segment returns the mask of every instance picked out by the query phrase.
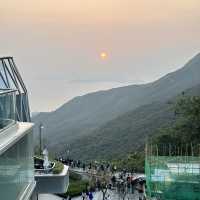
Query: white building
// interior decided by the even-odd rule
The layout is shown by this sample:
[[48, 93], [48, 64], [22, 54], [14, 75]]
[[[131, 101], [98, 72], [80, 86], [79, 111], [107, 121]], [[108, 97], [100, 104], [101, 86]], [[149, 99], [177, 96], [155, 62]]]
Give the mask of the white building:
[[[0, 199], [5, 200], [33, 200], [37, 199], [37, 194], [43, 191], [47, 193], [53, 193], [56, 191], [59, 193], [64, 193], [68, 185], [68, 167], [65, 166], [63, 172], [57, 175], [49, 174], [43, 174], [37, 175], [35, 180], [35, 174], [33, 156], [33, 125], [30, 121], [30, 115], [27, 92], [26, 88], [14, 62], [12, 57], [0, 58]], [[59, 182], [61, 187], [56, 187]], [[54, 187], [55, 191], [53, 191]]]

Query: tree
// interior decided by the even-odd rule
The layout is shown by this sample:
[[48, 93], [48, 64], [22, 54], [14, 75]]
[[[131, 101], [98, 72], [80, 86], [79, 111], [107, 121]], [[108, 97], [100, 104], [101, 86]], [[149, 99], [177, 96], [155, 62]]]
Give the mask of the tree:
[[103, 172], [101, 172], [98, 174], [98, 178], [97, 182], [98, 180], [98, 185], [99, 189], [102, 193], [102, 200], [105, 200], [107, 192], [108, 192], [109, 185], [110, 181], [110, 177], [108, 173], [105, 171]]
[[124, 180], [123, 182], [120, 183], [119, 181], [117, 184], [117, 192], [119, 196], [120, 199], [125, 200], [127, 193], [128, 193], [127, 188], [127, 184]]
[[95, 175], [91, 175], [90, 184], [90, 188], [96, 188], [100, 191], [102, 192], [102, 200], [105, 200], [106, 199], [106, 195], [108, 191], [110, 182], [110, 173], [106, 170], [102, 171], [98, 171]]
[[185, 96], [184, 93], [180, 99], [179, 98], [175, 106], [175, 122], [173, 126], [161, 130], [160, 135], [155, 138], [156, 143], [169, 143], [177, 145], [186, 144], [184, 143], [191, 144], [199, 144], [200, 142], [200, 97], [198, 96]]

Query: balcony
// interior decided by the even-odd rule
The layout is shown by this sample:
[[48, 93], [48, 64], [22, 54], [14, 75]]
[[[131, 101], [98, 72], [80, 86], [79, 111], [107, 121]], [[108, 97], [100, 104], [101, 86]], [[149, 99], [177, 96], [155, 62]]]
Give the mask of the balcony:
[[44, 193], [48, 193], [55, 194], [53, 193], [61, 194], [66, 192], [69, 184], [69, 167], [60, 163], [56, 161], [50, 162], [50, 165], [48, 170], [44, 170], [43, 165], [43, 159], [41, 159], [37, 157], [35, 157], [35, 179], [37, 183], [36, 188], [36, 192], [41, 194]]
[[14, 124], [15, 124], [16, 120], [16, 110], [15, 105], [16, 99], [16, 95], [14, 90], [10, 90], [8, 89], [4, 90], [0, 89], [0, 132], [5, 129], [9, 127]]
[[33, 142], [32, 144], [33, 139], [32, 130], [33, 124], [29, 123], [16, 122], [14, 121], [12, 126], [9, 122], [9, 125], [4, 127], [0, 134], [0, 185], [1, 185], [0, 189], [1, 199], [6, 200], [14, 200], [18, 199], [22, 200], [28, 199], [32, 192], [35, 187], [34, 173], [33, 162]]

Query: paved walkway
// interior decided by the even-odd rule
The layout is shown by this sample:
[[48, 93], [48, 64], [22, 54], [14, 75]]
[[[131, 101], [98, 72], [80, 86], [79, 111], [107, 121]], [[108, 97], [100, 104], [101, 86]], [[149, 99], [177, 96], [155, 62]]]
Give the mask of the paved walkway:
[[[57, 196], [49, 194], [40, 194], [39, 196], [39, 200], [62, 200], [64, 199]], [[119, 200], [123, 198], [119, 198], [119, 195], [114, 192], [109, 191], [108, 195], [109, 194], [110, 195], [108, 199], [109, 200]], [[138, 200], [138, 196], [137, 194], [133, 195], [131, 194], [127, 194], [126, 198], [124, 199], [127, 200]], [[102, 194], [101, 192], [97, 192], [95, 193], [94, 194], [94, 199], [92, 200], [102, 200]], [[76, 198], [72, 198], [72, 200], [82, 200], [82, 198], [80, 197], [74, 197]]]
[[[123, 198], [120, 198], [118, 194], [114, 192], [109, 191], [108, 193], [109, 195], [108, 200], [120, 200]], [[137, 200], [139, 199], [137, 194], [133, 195], [134, 194], [127, 194], [125, 198], [125, 200]], [[102, 200], [102, 194], [101, 192], [96, 192], [94, 195], [94, 199], [92, 200]], [[76, 198], [72, 198], [72, 200], [82, 200], [82, 198], [80, 197], [74, 197]]]
[[40, 194], [39, 196], [39, 200], [63, 200], [63, 198], [61, 198], [55, 195], [47, 194]]
[[[39, 200], [63, 200], [63, 198], [61, 198], [55, 195], [47, 194], [43, 194], [39, 195]], [[78, 168], [73, 168], [69, 170], [79, 173], [83, 176], [89, 177], [88, 176], [90, 173], [95, 174], [95, 172], [87, 171], [83, 171], [82, 169]], [[114, 191], [111, 191], [111, 189], [108, 193], [109, 195], [108, 200], [119, 200], [123, 198], [120, 198], [118, 194]], [[139, 199], [137, 194], [127, 194], [125, 200], [137, 200]], [[97, 192], [92, 195], [94, 195], [94, 199], [92, 200], [102, 200], [102, 194], [101, 192]], [[139, 174], [135, 174], [135, 178], [139, 177], [143, 177], [145, 175]], [[80, 197], [74, 197], [76, 198], [72, 198], [72, 200], [82, 200], [82, 198]], [[119, 177], [119, 173], [116, 173], [115, 175], [118, 179]]]

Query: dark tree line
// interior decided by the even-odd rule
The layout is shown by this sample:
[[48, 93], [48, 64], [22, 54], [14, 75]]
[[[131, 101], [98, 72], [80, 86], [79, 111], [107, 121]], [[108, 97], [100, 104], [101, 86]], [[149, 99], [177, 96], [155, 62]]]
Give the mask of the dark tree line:
[[168, 146], [168, 148], [173, 148], [173, 152], [179, 153], [179, 155], [182, 153], [188, 152], [188, 154], [194, 153], [195, 154], [200, 153], [200, 145], [199, 147], [200, 141], [200, 97], [198, 96], [186, 96], [183, 94], [181, 98], [178, 99], [175, 105], [174, 113], [175, 115], [175, 119], [174, 124], [170, 127], [165, 128], [161, 130], [159, 135], [155, 137], [153, 142], [159, 145], [168, 144], [172, 145], [170, 146], [172, 147]]

